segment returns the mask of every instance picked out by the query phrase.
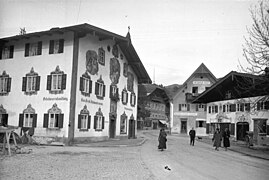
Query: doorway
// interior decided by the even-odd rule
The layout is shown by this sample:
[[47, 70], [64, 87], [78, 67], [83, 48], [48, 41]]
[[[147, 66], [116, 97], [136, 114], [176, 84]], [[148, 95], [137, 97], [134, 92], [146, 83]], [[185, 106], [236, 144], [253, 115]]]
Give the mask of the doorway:
[[116, 124], [116, 120], [115, 116], [111, 115], [113, 116], [110, 116], [110, 120], [109, 125], [110, 123], [109, 128], [109, 138], [115, 138]]
[[187, 120], [181, 120], [181, 133], [186, 134], [187, 132]]
[[129, 131], [128, 138], [130, 139], [134, 139], [135, 137], [135, 120], [131, 119], [130, 121], [129, 119]]
[[246, 131], [249, 131], [249, 123], [247, 122], [238, 122], [237, 125], [237, 140], [245, 141]]

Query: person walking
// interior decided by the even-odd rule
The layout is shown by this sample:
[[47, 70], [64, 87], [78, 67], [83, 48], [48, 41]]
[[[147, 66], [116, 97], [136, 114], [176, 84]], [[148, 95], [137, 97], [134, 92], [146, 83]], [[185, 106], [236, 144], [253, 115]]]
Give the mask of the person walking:
[[222, 139], [221, 134], [219, 128], [217, 128], [213, 136], [212, 140], [214, 143], [213, 144], [213, 148], [214, 146], [216, 151], [217, 149], [217, 151], [220, 149], [218, 149], [221, 145], [221, 137]]
[[158, 149], [160, 149], [162, 152], [165, 148], [166, 149], [167, 134], [166, 133], [164, 129], [162, 129], [164, 128], [160, 129], [160, 131], [158, 139], [159, 142]]
[[229, 140], [230, 136], [230, 132], [228, 128], [225, 128], [225, 130], [223, 134], [223, 145], [225, 149], [226, 152], [227, 150], [227, 148], [230, 147], [230, 141]]
[[194, 144], [196, 133], [193, 127], [189, 132], [190, 140], [190, 145], [194, 146]]

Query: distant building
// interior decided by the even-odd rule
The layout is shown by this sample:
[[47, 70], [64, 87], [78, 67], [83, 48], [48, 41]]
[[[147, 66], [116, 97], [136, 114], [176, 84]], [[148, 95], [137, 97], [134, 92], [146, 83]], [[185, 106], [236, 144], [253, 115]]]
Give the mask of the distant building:
[[138, 99], [138, 109], [140, 106], [144, 106], [144, 108], [140, 108], [140, 110], [144, 109], [148, 111], [150, 113], [149, 116], [144, 118], [138, 119], [138, 123], [140, 119], [141, 125], [137, 127], [141, 128], [139, 129], [155, 129], [163, 127], [168, 127], [169, 123], [170, 115], [170, 109], [169, 98], [164, 88], [158, 85], [154, 84], [139, 84], [138, 89], [139, 94]]
[[[225, 128], [229, 129], [233, 138], [236, 140], [245, 140], [247, 131], [252, 131], [254, 134], [254, 144], [262, 145], [265, 144], [269, 144], [269, 84], [258, 84], [262, 77], [233, 71], [222, 78], [210, 88], [199, 96], [193, 100], [194, 103], [203, 103], [207, 104], [206, 129], [207, 134], [213, 134], [216, 128], [219, 128], [223, 132]], [[261, 92], [260, 89], [264, 89]]]
[[206, 110], [207, 108], [205, 103], [197, 104], [192, 104], [192, 100], [211, 86], [217, 81], [216, 77], [212, 74], [208, 68], [202, 63], [191, 75], [177, 90], [173, 95], [171, 103], [171, 112], [172, 116], [171, 121], [171, 133], [178, 133], [187, 134], [191, 128], [196, 128], [196, 134], [201, 136], [206, 135]]
[[61, 141], [70, 143], [74, 141], [94, 141], [103, 140], [108, 138], [123, 137], [135, 138], [136, 134], [136, 127], [138, 87], [138, 83], [151, 83], [151, 80], [135, 50], [131, 42], [129, 31], [126, 37], [124, 37], [88, 24], [83, 24], [60, 28], [53, 28], [47, 31], [24, 34], [0, 39], [0, 124], [18, 126], [18, 133], [30, 133], [35, 137], [47, 139], [50, 141]]

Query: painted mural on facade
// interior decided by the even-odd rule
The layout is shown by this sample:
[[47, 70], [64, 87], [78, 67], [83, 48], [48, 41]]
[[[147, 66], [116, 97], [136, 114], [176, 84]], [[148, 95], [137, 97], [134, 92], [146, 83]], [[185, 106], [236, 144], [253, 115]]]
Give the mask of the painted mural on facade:
[[98, 66], [98, 56], [96, 52], [92, 50], [88, 50], [86, 53], [86, 68], [88, 72], [92, 75], [93, 75], [97, 74], [99, 69]]
[[120, 75], [120, 64], [118, 60], [119, 59], [113, 58], [111, 58], [110, 61], [110, 79], [113, 85], [114, 84], [118, 84]]

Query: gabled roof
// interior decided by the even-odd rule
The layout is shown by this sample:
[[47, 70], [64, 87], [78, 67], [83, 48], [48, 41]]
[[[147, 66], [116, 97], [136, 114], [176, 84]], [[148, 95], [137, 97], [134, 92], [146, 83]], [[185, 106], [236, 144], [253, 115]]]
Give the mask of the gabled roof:
[[55, 28], [51, 28], [50, 30], [31, 33], [30, 33], [3, 38], [0, 39], [0, 46], [2, 46], [6, 42], [14, 40], [28, 39], [32, 37], [38, 37], [46, 35], [58, 34], [62, 34], [66, 32], [70, 32], [71, 31], [76, 33], [77, 35], [82, 37], [86, 34], [90, 33], [98, 37], [100, 41], [108, 39], [113, 39], [120, 47], [127, 59], [128, 60], [128, 64], [131, 66], [138, 78], [138, 83], [150, 83], [152, 82], [145, 68], [142, 63], [133, 46], [131, 42], [130, 36], [129, 32], [128, 32], [126, 37], [116, 34], [100, 28], [91, 25], [86, 23], [85, 23], [83, 24], [82, 24], [71, 26], [61, 28], [57, 27]]
[[146, 98], [150, 97], [156, 93], [161, 92], [162, 96], [162, 98], [165, 102], [169, 101], [169, 97], [166, 91], [165, 92], [165, 88], [158, 86], [160, 85], [152, 84], [139, 84], [138, 86], [138, 90], [139, 98]]
[[[229, 99], [234, 99], [259, 96], [268, 95], [269, 95], [269, 83], [264, 84], [262, 76], [254, 75], [245, 73], [241, 73], [234, 71], [229, 72], [225, 77], [221, 78], [207, 90], [205, 91], [193, 100], [192, 103], [205, 103], [218, 101], [225, 100], [225, 93], [228, 91], [232, 91], [232, 97]], [[265, 88], [265, 90], [264, 91], [258, 90], [261, 88]]]
[[217, 80], [217, 79], [211, 72], [204, 64], [205, 63], [201, 63], [201, 64], [191, 75], [182, 85], [173, 96], [172, 98], [175, 98], [181, 91], [185, 86], [195, 75], [196, 74], [209, 74], [211, 79], [212, 79], [212, 81], [216, 82]]

